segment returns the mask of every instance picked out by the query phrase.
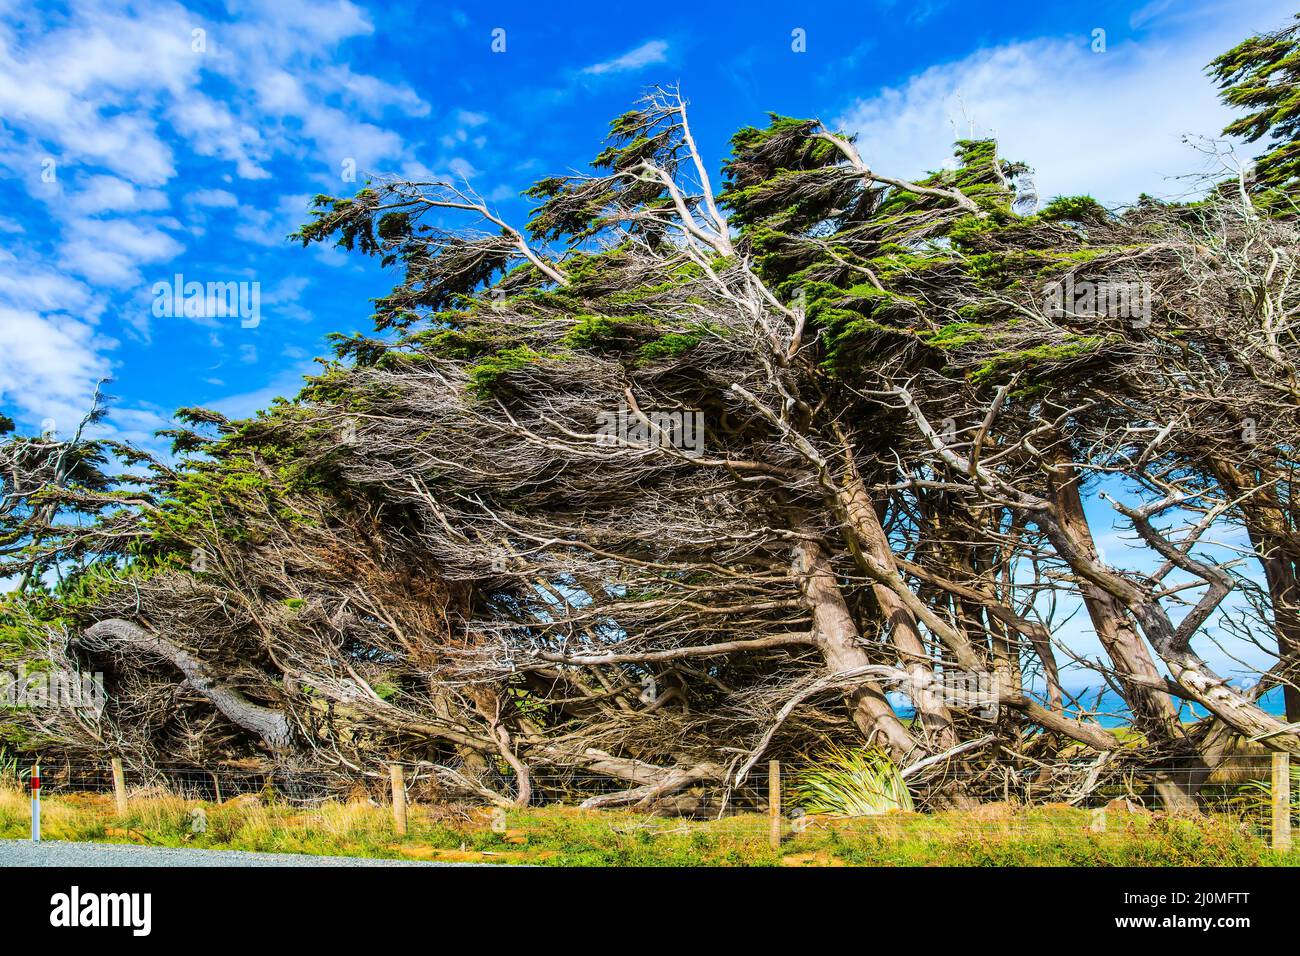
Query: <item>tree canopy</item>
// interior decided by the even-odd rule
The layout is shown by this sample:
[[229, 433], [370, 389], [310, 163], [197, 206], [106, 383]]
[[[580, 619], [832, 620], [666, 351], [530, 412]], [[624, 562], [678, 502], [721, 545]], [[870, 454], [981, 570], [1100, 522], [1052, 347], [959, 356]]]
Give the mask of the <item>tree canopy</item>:
[[[1002, 768], [1037, 765], [1060, 793], [1079, 793], [1136, 766], [1160, 769], [1154, 796], [1182, 805], [1242, 741], [1300, 753], [1300, 540], [1292, 496], [1297, 428], [1295, 222], [1282, 201], [1295, 187], [1286, 76], [1296, 28], [1246, 42], [1213, 64], [1229, 102], [1259, 111], [1229, 131], [1275, 138], [1250, 194], [1228, 182], [1194, 203], [1141, 202], [1112, 212], [1085, 195], [1038, 203], [1026, 165], [1003, 158], [992, 140], [959, 140], [951, 167], [911, 181], [870, 168], [851, 135], [783, 115], [736, 133], [715, 190], [676, 90], [656, 89], [614, 123], [589, 172], [540, 180], [527, 224], [511, 226], [466, 187], [376, 178], [351, 199], [323, 196], [295, 238], [380, 258], [399, 278], [374, 307], [374, 336], [334, 337], [334, 353], [297, 396], [242, 422], [187, 408], [170, 437], [179, 465], [104, 439], [11, 436], [0, 449], [0, 554], [22, 583], [0, 608], [0, 646], [30, 667], [106, 670], [111, 703], [101, 716], [56, 710], [19, 713], [6, 732], [23, 745], [79, 753], [121, 752], [144, 764], [254, 759], [313, 770], [341, 784], [381, 758], [425, 761], [449, 788], [527, 804], [542, 789], [573, 789], [593, 806], [632, 803], [698, 808], [747, 799], [748, 771], [765, 757], [804, 754], [827, 740], [880, 747], [927, 806], [963, 805], [1003, 788]], [[1211, 669], [1206, 645], [1246, 642], [1276, 662], [1249, 687]], [[1061, 671], [1069, 664], [1121, 699], [1125, 734], [1102, 725], [1102, 703], [1073, 697]], [[1121, 554], [1102, 546], [1101, 509], [1113, 510], [1137, 542]], [[1101, 646], [1097, 659], [1078, 654], [1065, 621], [1076, 607]], [[1273, 686], [1284, 690], [1284, 718], [1259, 702]]]

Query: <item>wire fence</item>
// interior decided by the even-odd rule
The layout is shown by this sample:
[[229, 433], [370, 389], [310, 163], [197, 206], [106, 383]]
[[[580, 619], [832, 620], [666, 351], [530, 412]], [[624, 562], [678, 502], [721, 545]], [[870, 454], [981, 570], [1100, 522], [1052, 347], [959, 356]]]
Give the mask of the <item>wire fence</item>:
[[[943, 797], [889, 794], [872, 782], [847, 783], [841, 807], [809, 784], [822, 767], [805, 763], [759, 764], [737, 785], [700, 784], [675, 791], [627, 790], [628, 784], [606, 776], [585, 773], [531, 774], [528, 803], [520, 806], [512, 776], [498, 771], [472, 779], [466, 772], [429, 764], [387, 764], [352, 771], [350, 786], [340, 787], [340, 775], [275, 766], [149, 767], [122, 766], [119, 779], [112, 763], [59, 763], [40, 766], [40, 789], [44, 797], [125, 819], [161, 802], [176, 812], [262, 808], [269, 828], [331, 827], [341, 808], [378, 809], [381, 821], [391, 812], [399, 832], [450, 819], [526, 838], [576, 815], [625, 831], [645, 829], [660, 833], [706, 824], [715, 832], [767, 834], [774, 843], [807, 832], [902, 834], [939, 823], [964, 833], [1025, 835], [1065, 829], [1103, 835], [1145, 819], [1164, 816], [1183, 793], [1186, 809], [1276, 845], [1289, 845], [1289, 830], [1300, 825], [1300, 790], [1292, 766], [1284, 772], [1286, 842], [1279, 844], [1278, 763], [1266, 755], [1235, 757], [1217, 767], [1207, 780], [1202, 769], [1176, 766], [1124, 768], [1090, 776], [1090, 767], [1001, 767], [981, 773], [946, 772]], [[32, 766], [14, 766], [6, 784], [11, 791], [29, 788]], [[982, 799], [963, 797], [963, 791], [980, 791]]]

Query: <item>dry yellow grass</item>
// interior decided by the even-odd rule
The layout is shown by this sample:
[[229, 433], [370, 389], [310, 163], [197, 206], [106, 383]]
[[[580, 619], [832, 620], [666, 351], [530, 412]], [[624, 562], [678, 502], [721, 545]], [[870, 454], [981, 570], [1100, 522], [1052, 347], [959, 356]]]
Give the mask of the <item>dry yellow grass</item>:
[[[304, 808], [244, 796], [221, 804], [201, 804], [173, 794], [132, 792], [128, 816], [119, 820], [111, 795], [61, 794], [43, 800], [43, 834], [48, 839], [454, 861], [586, 865], [770, 865], [801, 866], [884, 865], [1222, 865], [1297, 864], [1300, 854], [1274, 854], [1236, 821], [1180, 818], [1120, 810], [1108, 813], [1105, 832], [1095, 832], [1091, 813], [1066, 806], [1024, 808], [1010, 805], [984, 807], [972, 812], [892, 813], [866, 818], [809, 817], [798, 833], [789, 832], [780, 852], [767, 843], [768, 818], [761, 814], [744, 814], [710, 822], [646, 816], [629, 811], [586, 811], [566, 806], [509, 811], [507, 828], [494, 813], [443, 805], [413, 805], [408, 837], [396, 837], [389, 809], [359, 799]], [[0, 790], [0, 837], [25, 838], [30, 830], [29, 794], [10, 788]], [[194, 810], [202, 806], [203, 832], [195, 832]]]

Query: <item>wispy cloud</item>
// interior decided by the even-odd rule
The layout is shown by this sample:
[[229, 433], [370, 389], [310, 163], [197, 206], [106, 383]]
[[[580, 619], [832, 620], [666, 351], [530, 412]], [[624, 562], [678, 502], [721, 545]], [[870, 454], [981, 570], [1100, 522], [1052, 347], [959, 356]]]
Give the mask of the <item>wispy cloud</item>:
[[669, 46], [667, 42], [662, 40], [651, 40], [613, 59], [585, 67], [581, 72], [590, 75], [599, 75], [631, 71], [648, 65], [665, 62]]
[[1187, 145], [1185, 137], [1217, 137], [1233, 116], [1203, 72], [1205, 64], [1224, 47], [1224, 37], [1241, 31], [1218, 17], [1205, 17], [1195, 28], [1155, 41], [1112, 43], [1105, 52], [1093, 53], [1086, 34], [1071, 38], [1045, 38], [1009, 43], [979, 50], [959, 60], [930, 67], [898, 84], [856, 101], [835, 120], [842, 129], [858, 134], [864, 158], [876, 168], [894, 175], [915, 176], [942, 166], [956, 138], [995, 137], [1004, 157], [1027, 162], [1038, 171], [1036, 184], [1041, 197], [1088, 193], [1107, 204], [1134, 202], [1142, 192], [1168, 197], [1186, 194], [1199, 186], [1195, 177], [1209, 171], [1204, 156]]
[[[64, 16], [0, 19], [0, 171], [27, 193], [16, 202], [42, 230], [25, 229], [20, 220], [0, 220], [9, 250], [0, 259], [0, 403], [27, 423], [83, 412], [95, 381], [121, 363], [119, 330], [144, 347], [152, 347], [147, 291], [152, 280], [183, 270], [221, 279], [247, 275], [264, 283], [277, 317], [308, 321], [311, 314], [298, 301], [303, 284], [280, 279], [281, 266], [267, 251], [285, 247], [285, 234], [306, 220], [306, 199], [321, 186], [346, 192], [366, 171], [412, 164], [415, 150], [386, 123], [428, 116], [432, 106], [403, 81], [388, 80], [353, 67], [342, 44], [374, 33], [372, 14], [349, 0], [289, 0], [269, 6], [230, 0], [225, 20], [193, 11], [171, 0], [144, 0], [124, 6], [111, 0], [81, 0]], [[192, 332], [173, 322], [164, 332], [168, 349]], [[34, 264], [57, 263], [58, 275]]]

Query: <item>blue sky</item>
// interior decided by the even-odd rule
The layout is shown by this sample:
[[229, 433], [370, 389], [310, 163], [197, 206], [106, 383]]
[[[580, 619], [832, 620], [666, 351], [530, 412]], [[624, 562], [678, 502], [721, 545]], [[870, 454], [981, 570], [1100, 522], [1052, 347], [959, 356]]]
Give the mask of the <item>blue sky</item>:
[[[706, 153], [720, 161], [730, 132], [773, 111], [824, 118], [861, 134], [864, 154], [876, 167], [903, 176], [940, 166], [954, 133], [997, 134], [1007, 155], [1034, 164], [1043, 195], [1087, 191], [1116, 204], [1145, 191], [1173, 195], [1188, 188], [1170, 176], [1196, 172], [1202, 159], [1179, 142], [1183, 133], [1215, 135], [1228, 118], [1201, 69], [1209, 58], [1246, 34], [1282, 23], [1291, 13], [1283, 3], [920, 3], [602, 5], [597, 12], [563, 13], [543, 4], [392, 4], [381, 9], [341, 0], [181, 5], [173, 2], [37, 4], [0, 0], [0, 172], [8, 186], [0, 213], [0, 408], [28, 429], [47, 421], [66, 434], [84, 409], [96, 379], [109, 374], [118, 402], [107, 426], [120, 435], [142, 442], [181, 405], [202, 404], [241, 416], [294, 389], [330, 331], [366, 330], [369, 299], [388, 285], [377, 266], [327, 250], [303, 250], [284, 241], [312, 194], [354, 192], [343, 170], [462, 177], [517, 223], [526, 210], [517, 193], [540, 175], [581, 167], [595, 154], [607, 123], [652, 83], [679, 82], [692, 103], [695, 132]], [[188, 280], [259, 282], [262, 320], [252, 329], [234, 319], [155, 317], [151, 287], [178, 273]], [[504, 30], [505, 52], [492, 52], [493, 30]], [[1105, 31], [1105, 53], [1092, 52], [1098, 29]], [[795, 30], [803, 30], [806, 52], [793, 51]]]
[[[1204, 157], [1181, 142], [1184, 135], [1215, 136], [1230, 119], [1202, 71], [1207, 61], [1253, 31], [1277, 27], [1294, 13], [1287, 4], [1271, 2], [920, 2], [607, 4], [585, 9], [518, 3], [365, 5], [344, 0], [206, 3], [40, 3], [0, 0], [0, 172], [7, 188], [0, 212], [0, 409], [30, 431], [45, 425], [66, 436], [86, 408], [96, 380], [111, 375], [117, 400], [105, 429], [146, 446], [178, 406], [199, 404], [243, 416], [296, 389], [330, 332], [368, 331], [369, 300], [391, 284], [373, 262], [286, 243], [313, 193], [351, 194], [370, 172], [465, 180], [508, 219], [522, 224], [527, 208], [517, 194], [542, 175], [582, 168], [597, 151], [609, 120], [629, 107], [648, 84], [678, 82], [691, 102], [695, 136], [716, 167], [732, 132], [773, 112], [821, 118], [860, 135], [863, 155], [875, 168], [904, 177], [941, 166], [956, 136], [997, 135], [1007, 156], [1032, 164], [1042, 196], [1088, 192], [1111, 204], [1130, 201], [1143, 191], [1172, 197], [1195, 189]], [[153, 287], [179, 273], [190, 281], [259, 283], [261, 320], [248, 329], [237, 319], [153, 315]]]

